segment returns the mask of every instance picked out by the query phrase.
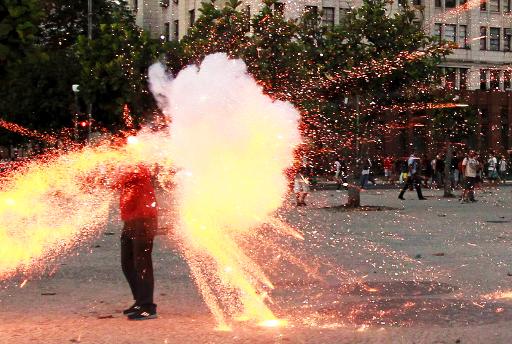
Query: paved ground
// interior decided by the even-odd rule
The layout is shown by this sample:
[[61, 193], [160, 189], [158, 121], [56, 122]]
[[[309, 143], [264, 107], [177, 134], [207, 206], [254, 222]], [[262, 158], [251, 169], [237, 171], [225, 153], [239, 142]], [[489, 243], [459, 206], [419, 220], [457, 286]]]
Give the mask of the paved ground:
[[[306, 207], [294, 208], [287, 203], [279, 213], [286, 221], [302, 231], [306, 237], [303, 243], [291, 239], [275, 238], [273, 242], [286, 247], [315, 270], [308, 274], [284, 264], [267, 264], [267, 269], [277, 288], [272, 293], [275, 304], [271, 307], [279, 315], [290, 320], [290, 327], [277, 329], [265, 329], [239, 324], [230, 332], [219, 332], [190, 279], [187, 266], [174, 250], [175, 244], [159, 236], [154, 256], [157, 284], [156, 296], [159, 307], [159, 319], [133, 323], [120, 316], [120, 310], [130, 305], [129, 291], [119, 268], [119, 222], [113, 218], [105, 232], [93, 243], [61, 261], [54, 274], [30, 281], [21, 289], [15, 280], [0, 283], [0, 343], [512, 343], [512, 297], [503, 292], [512, 291], [512, 212], [512, 188], [488, 189], [478, 194], [479, 203], [460, 205], [456, 199], [441, 199], [442, 191], [425, 191], [428, 201], [419, 201], [413, 193], [407, 192], [405, 201], [397, 200], [397, 190], [370, 190], [363, 193], [362, 203], [378, 207], [363, 211], [346, 211], [336, 207], [344, 201], [345, 193], [327, 190], [313, 192]], [[267, 263], [272, 260], [273, 251], [261, 248], [261, 255]]]

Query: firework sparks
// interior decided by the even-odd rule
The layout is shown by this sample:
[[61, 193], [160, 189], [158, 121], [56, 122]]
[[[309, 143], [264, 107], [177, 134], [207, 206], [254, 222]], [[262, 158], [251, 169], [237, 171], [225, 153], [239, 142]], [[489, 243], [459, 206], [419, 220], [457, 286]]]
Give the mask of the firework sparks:
[[223, 53], [207, 56], [200, 67], [190, 66], [184, 70], [172, 81], [166, 76], [162, 65], [154, 65], [150, 71], [152, 90], [165, 113], [171, 115], [171, 150], [177, 169], [177, 194], [180, 216], [179, 234], [184, 244], [184, 254], [187, 259], [198, 287], [221, 328], [229, 327], [229, 319], [250, 320], [267, 327], [281, 326], [284, 322], [276, 318], [266, 304], [267, 291], [274, 286], [257, 263], [246, 254], [239, 244], [252, 230], [266, 222], [273, 222], [278, 228], [276, 234], [283, 233], [301, 238], [300, 233], [271, 218], [273, 211], [280, 207], [287, 192], [287, 179], [283, 171], [293, 163], [293, 150], [300, 141], [298, 127], [299, 114], [289, 103], [274, 101], [262, 94], [260, 86], [247, 74], [245, 64], [239, 60], [229, 60]]
[[103, 146], [79, 150], [58, 156], [49, 155], [40, 160], [35, 161], [13, 175], [2, 184], [0, 196], [0, 279], [8, 278], [16, 273], [27, 274], [43, 270], [48, 263], [70, 251], [71, 249], [95, 236], [107, 221], [110, 205], [116, 193], [108, 187], [116, 177], [116, 172], [120, 167], [138, 162], [153, 163], [161, 161], [160, 156], [153, 153], [151, 137], [142, 135], [136, 144], [130, 144], [125, 147], [117, 147]]

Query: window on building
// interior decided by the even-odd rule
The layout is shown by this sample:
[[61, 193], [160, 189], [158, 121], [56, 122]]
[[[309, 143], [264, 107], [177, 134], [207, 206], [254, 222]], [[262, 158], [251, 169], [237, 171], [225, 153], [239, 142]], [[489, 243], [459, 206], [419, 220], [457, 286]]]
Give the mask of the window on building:
[[503, 3], [503, 10], [506, 14], [507, 13], [511, 12], [511, 0], [504, 0]]
[[164, 22], [164, 32], [163, 34], [165, 42], [170, 40], [170, 22], [166, 22], [165, 24]]
[[138, 11], [138, 0], [133, 0], [132, 7], [133, 11]]
[[465, 90], [467, 89], [467, 85], [468, 69], [466, 68], [459, 68], [459, 89], [461, 90]]
[[417, 5], [418, 6], [422, 5], [422, 0], [413, 0], [413, 5]]
[[504, 73], [504, 88], [505, 90], [509, 90], [512, 89], [512, 84], [511, 82], [512, 80], [511, 75], [512, 77], [512, 72], [509, 70], [505, 70]]
[[445, 7], [448, 8], [452, 8], [456, 7], [456, 0], [445, 0]]
[[459, 26], [458, 35], [458, 46], [463, 49], [468, 48], [467, 31], [467, 26], [465, 25], [461, 25]]
[[462, 5], [466, 3], [468, 1], [466, 0], [460, 0], [459, 3], [459, 5]]
[[511, 51], [512, 45], [512, 29], [508, 28], [505, 28], [504, 31], [504, 43], [503, 48], [504, 46], [504, 51]]
[[443, 39], [442, 38], [442, 24], [439, 23], [435, 23], [434, 25], [434, 29], [433, 36], [439, 40]]
[[495, 12], [500, 12], [500, 0], [489, 0], [489, 5], [490, 11]]
[[417, 28], [421, 29], [422, 25], [421, 21], [417, 20], [413, 20], [412, 24], [413, 22], [413, 26], [414, 24]]
[[480, 27], [480, 50], [487, 50], [487, 28], [485, 27]]
[[189, 27], [192, 27], [194, 25], [195, 21], [195, 9], [191, 9], [193, 10], [189, 10]]
[[160, 0], [160, 5], [161, 7], [165, 7], [165, 8], [169, 6], [169, 0]]
[[490, 80], [490, 89], [493, 90], [499, 90], [500, 84], [500, 75], [499, 70], [491, 70], [489, 74]]
[[480, 72], [480, 90], [486, 90], [487, 88], [487, 70], [485, 69], [481, 69]]
[[322, 12], [322, 24], [326, 26], [334, 26], [335, 22], [333, 21], [335, 20], [334, 15], [334, 7], [323, 7]]
[[445, 68], [445, 88], [450, 90], [455, 89], [456, 83], [456, 68]]
[[438, 8], [442, 7], [442, 5], [441, 0], [435, 0], [435, 7], [440, 7]]
[[499, 51], [500, 49], [500, 28], [492, 28], [491, 26], [490, 31], [490, 50], [493, 51]]
[[285, 3], [280, 2], [276, 2], [275, 4], [274, 2], [274, 13], [282, 15], [284, 15], [285, 9]]
[[456, 42], [456, 25], [447, 24], [444, 28], [444, 39], [450, 42]]
[[173, 29], [174, 37], [177, 41], [179, 38], [179, 20], [174, 20], [174, 24], [173, 27], [174, 25]]
[[487, 11], [487, 0], [482, 0], [480, 3], [480, 10], [483, 11]]
[[407, 6], [407, 0], [398, 0], [398, 5], [403, 7]]

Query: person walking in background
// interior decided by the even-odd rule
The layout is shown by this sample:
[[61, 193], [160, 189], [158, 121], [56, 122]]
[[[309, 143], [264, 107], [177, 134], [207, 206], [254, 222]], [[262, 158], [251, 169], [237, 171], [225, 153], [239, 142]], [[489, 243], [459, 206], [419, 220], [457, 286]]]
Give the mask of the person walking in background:
[[406, 183], [408, 175], [408, 165], [407, 160], [403, 160], [405, 161], [401, 161], [400, 172], [400, 176], [399, 181], [402, 185], [402, 183]]
[[157, 229], [157, 212], [155, 191], [151, 179], [151, 173], [146, 166], [141, 164], [128, 167], [123, 170], [115, 186], [120, 188], [120, 206], [121, 218], [124, 223], [121, 238], [121, 263], [123, 272], [128, 282], [135, 303], [129, 308], [123, 311], [129, 320], [145, 320], [157, 317], [156, 309], [157, 307], [153, 300], [154, 288], [154, 281], [152, 259], [153, 242]]
[[336, 183], [336, 190], [340, 190], [341, 188], [342, 183], [340, 174], [341, 174], [341, 160], [339, 157], [335, 159], [334, 166], [335, 175], [334, 173], [334, 179]]
[[459, 168], [458, 170], [459, 160], [458, 153], [454, 153], [452, 159], [451, 158], [450, 173], [450, 177], [451, 187], [454, 191], [457, 186], [458, 186], [459, 182]]
[[490, 182], [491, 186], [496, 186], [498, 181], [499, 175], [498, 177], [497, 163], [497, 159], [494, 155], [493, 152], [491, 152], [488, 159], [487, 164], [487, 176]]
[[408, 188], [412, 188], [413, 185], [416, 189], [417, 194], [419, 200], [423, 200], [427, 199], [423, 197], [421, 189], [421, 179], [419, 175], [419, 159], [416, 157], [414, 152], [412, 152], [407, 162], [408, 170], [408, 174], [405, 185], [403, 187], [398, 197], [399, 199], [404, 200], [403, 196]]
[[464, 190], [461, 199], [461, 203], [466, 203], [470, 201], [474, 202], [476, 201], [475, 197], [474, 192], [475, 185], [477, 181], [477, 175], [480, 164], [476, 158], [475, 152], [471, 150], [468, 155], [463, 161], [462, 163], [464, 174]]
[[502, 183], [506, 183], [507, 173], [508, 164], [506, 159], [504, 155], [502, 155], [499, 162], [499, 176]]
[[444, 169], [445, 163], [444, 165], [444, 160], [441, 155], [442, 154], [438, 154], [435, 159], [435, 167], [434, 172], [435, 170], [436, 183], [436, 187], [440, 188], [444, 186], [444, 180], [443, 176], [444, 174]]
[[305, 199], [308, 194], [309, 194], [310, 190], [311, 169], [308, 167], [306, 159], [304, 160], [302, 165], [297, 172], [295, 176], [294, 183], [294, 191], [296, 198], [296, 206], [306, 206]]
[[384, 174], [386, 181], [388, 184], [392, 184], [392, 175], [393, 161], [391, 157], [389, 156], [387, 156], [383, 161]]
[[365, 189], [364, 188], [366, 187], [370, 177], [370, 174], [371, 162], [369, 158], [363, 158], [362, 161], [362, 169], [360, 181], [361, 188]]

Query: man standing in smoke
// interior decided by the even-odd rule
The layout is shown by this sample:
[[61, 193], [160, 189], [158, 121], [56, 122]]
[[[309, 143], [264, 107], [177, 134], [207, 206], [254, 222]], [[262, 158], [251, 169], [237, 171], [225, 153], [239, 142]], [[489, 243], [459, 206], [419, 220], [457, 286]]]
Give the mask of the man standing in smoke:
[[142, 320], [156, 318], [156, 305], [153, 301], [154, 285], [152, 258], [153, 241], [157, 230], [157, 213], [155, 191], [151, 181], [151, 175], [149, 169], [141, 164], [124, 168], [116, 184], [120, 189], [120, 206], [121, 218], [124, 223], [121, 238], [121, 259], [122, 269], [130, 287], [135, 303], [123, 312], [131, 320]]

